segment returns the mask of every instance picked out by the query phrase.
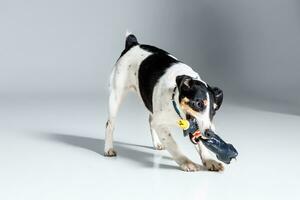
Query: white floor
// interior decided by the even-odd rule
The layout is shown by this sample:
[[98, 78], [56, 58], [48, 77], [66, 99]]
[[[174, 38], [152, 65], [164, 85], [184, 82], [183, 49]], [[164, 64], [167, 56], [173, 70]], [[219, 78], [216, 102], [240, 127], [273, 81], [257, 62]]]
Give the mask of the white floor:
[[[227, 167], [223, 173], [203, 171], [191, 173], [180, 171], [167, 152], [152, 150], [147, 115], [141, 103], [134, 98], [127, 99], [122, 108], [119, 115], [115, 135], [118, 157], [114, 158], [103, 157], [104, 129], [106, 118], [106, 103], [99, 98], [99, 102], [94, 100], [76, 101], [71, 99], [59, 100], [15, 100], [2, 102], [0, 108], [0, 200], [35, 200], [52, 199], [73, 200], [82, 199], [86, 200], [99, 199], [117, 200], [122, 199], [178, 199], [197, 200], [226, 199], [230, 200], [277, 199], [298, 199], [300, 185], [299, 181], [300, 149], [299, 140], [300, 116], [273, 113], [240, 107], [225, 103], [216, 118], [216, 126], [219, 134], [228, 142], [232, 143], [239, 152], [238, 160]], [[194, 161], [200, 163], [200, 159], [188, 139], [183, 137], [178, 130], [173, 133], [184, 151]]]

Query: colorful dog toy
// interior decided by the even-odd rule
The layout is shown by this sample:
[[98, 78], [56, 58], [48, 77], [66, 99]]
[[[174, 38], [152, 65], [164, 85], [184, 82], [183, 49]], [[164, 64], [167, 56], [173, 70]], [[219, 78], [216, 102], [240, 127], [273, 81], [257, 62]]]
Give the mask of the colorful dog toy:
[[198, 125], [195, 118], [192, 118], [188, 120], [187, 119], [189, 126], [184, 127], [187, 129], [183, 129], [183, 133], [186, 137], [188, 134], [190, 139], [193, 144], [197, 144], [201, 141], [208, 149], [215, 153], [217, 158], [221, 161], [227, 164], [229, 164], [232, 159], [237, 157], [238, 153], [237, 151], [232, 144], [227, 143], [224, 141], [216, 134], [211, 130], [208, 129], [203, 133], [199, 130]]

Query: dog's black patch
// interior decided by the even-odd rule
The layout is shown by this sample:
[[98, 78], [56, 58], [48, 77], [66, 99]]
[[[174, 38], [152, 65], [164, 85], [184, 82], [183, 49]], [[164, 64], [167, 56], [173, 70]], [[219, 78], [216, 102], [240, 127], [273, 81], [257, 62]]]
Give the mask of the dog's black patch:
[[133, 46], [137, 45], [138, 43], [137, 38], [132, 34], [131, 34], [127, 36], [125, 44], [125, 48], [127, 49], [132, 47]]
[[215, 103], [214, 98], [212, 92], [207, 93], [209, 94], [210, 101], [209, 106], [210, 104], [209, 117], [210, 115], [210, 120], [212, 120], [216, 113], [216, 110], [214, 108], [214, 101]]
[[131, 34], [127, 36], [126, 39], [125, 44], [125, 48], [122, 52], [120, 56], [121, 57], [129, 51], [132, 47], [137, 45], [139, 44], [136, 37], [132, 34]]
[[161, 49], [154, 46], [143, 44], [141, 44], [140, 47], [141, 48], [149, 52], [157, 54], [163, 54], [168, 55], [169, 53]]
[[158, 48], [152, 46], [146, 45], [140, 45], [141, 48], [148, 51], [154, 53], [148, 57], [142, 62], [140, 66], [138, 75], [139, 83], [139, 87], [140, 93], [144, 103], [148, 110], [152, 111], [153, 113], [153, 101], [152, 103], [153, 90], [156, 84], [162, 75], [164, 74], [166, 70], [174, 64], [180, 62], [175, 59], [169, 56], [167, 52]]
[[[204, 83], [198, 80], [194, 80], [192, 77], [185, 75], [181, 75], [176, 77], [176, 83], [180, 93], [179, 96], [179, 103], [185, 97], [189, 99], [188, 105], [194, 110], [198, 112], [200, 112], [207, 108], [206, 107], [204, 103], [205, 100], [207, 100], [206, 94], [208, 93], [209, 95], [209, 114], [211, 121], [214, 116], [216, 112], [220, 107], [222, 103], [223, 99], [223, 92], [219, 88], [215, 87], [206, 86]], [[214, 108], [214, 103], [218, 107]]]
[[[216, 112], [220, 107], [222, 105], [223, 99], [223, 91], [217, 87], [212, 87], [208, 86], [208, 89], [210, 97], [210, 118], [211, 120], [214, 116]], [[214, 108], [214, 103], [216, 106], [216, 108]]]
[[181, 75], [176, 77], [176, 83], [178, 87], [179, 91], [179, 101], [180, 103], [185, 96], [188, 100], [189, 99], [188, 105], [196, 112], [200, 112], [207, 108], [204, 102], [208, 100], [206, 95], [208, 91], [208, 89], [206, 85], [202, 82], [198, 80], [194, 80], [192, 77], [185, 75]]

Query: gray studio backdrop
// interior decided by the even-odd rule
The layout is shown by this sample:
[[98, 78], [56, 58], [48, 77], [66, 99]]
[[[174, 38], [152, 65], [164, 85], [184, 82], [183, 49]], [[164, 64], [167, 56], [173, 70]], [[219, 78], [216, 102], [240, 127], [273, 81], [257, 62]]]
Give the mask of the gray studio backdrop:
[[89, 96], [107, 94], [107, 84], [110, 71], [114, 63], [124, 46], [124, 34], [127, 28], [135, 33], [140, 42], [156, 45], [167, 50], [186, 63], [194, 67], [206, 81], [223, 89], [227, 101], [266, 110], [296, 114], [300, 114], [299, 69], [300, 57], [300, 3], [296, 0], [203, 0], [191, 1], [159, 0], [143, 1], [139, 0], [131, 1], [121, 1], [81, 0], [18, 1], [0, 0], [0, 91], [1, 99], [24, 97], [33, 98], [38, 97], [56, 97], [72, 95], [83, 98]]

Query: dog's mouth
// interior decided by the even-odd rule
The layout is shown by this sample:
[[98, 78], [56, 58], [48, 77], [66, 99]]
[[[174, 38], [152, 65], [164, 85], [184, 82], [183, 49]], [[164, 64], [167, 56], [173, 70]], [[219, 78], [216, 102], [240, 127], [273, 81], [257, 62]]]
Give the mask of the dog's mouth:
[[238, 154], [237, 150], [236, 150], [232, 144], [227, 143], [211, 130], [209, 129], [205, 130], [203, 134], [199, 131], [199, 127], [196, 119], [190, 115], [186, 115], [187, 119], [188, 120], [190, 125], [189, 129], [185, 130], [184, 131], [184, 136], [189, 135], [191, 142], [194, 144], [201, 142], [211, 151], [216, 155], [217, 159], [227, 164], [230, 164], [231, 160], [236, 158]]

